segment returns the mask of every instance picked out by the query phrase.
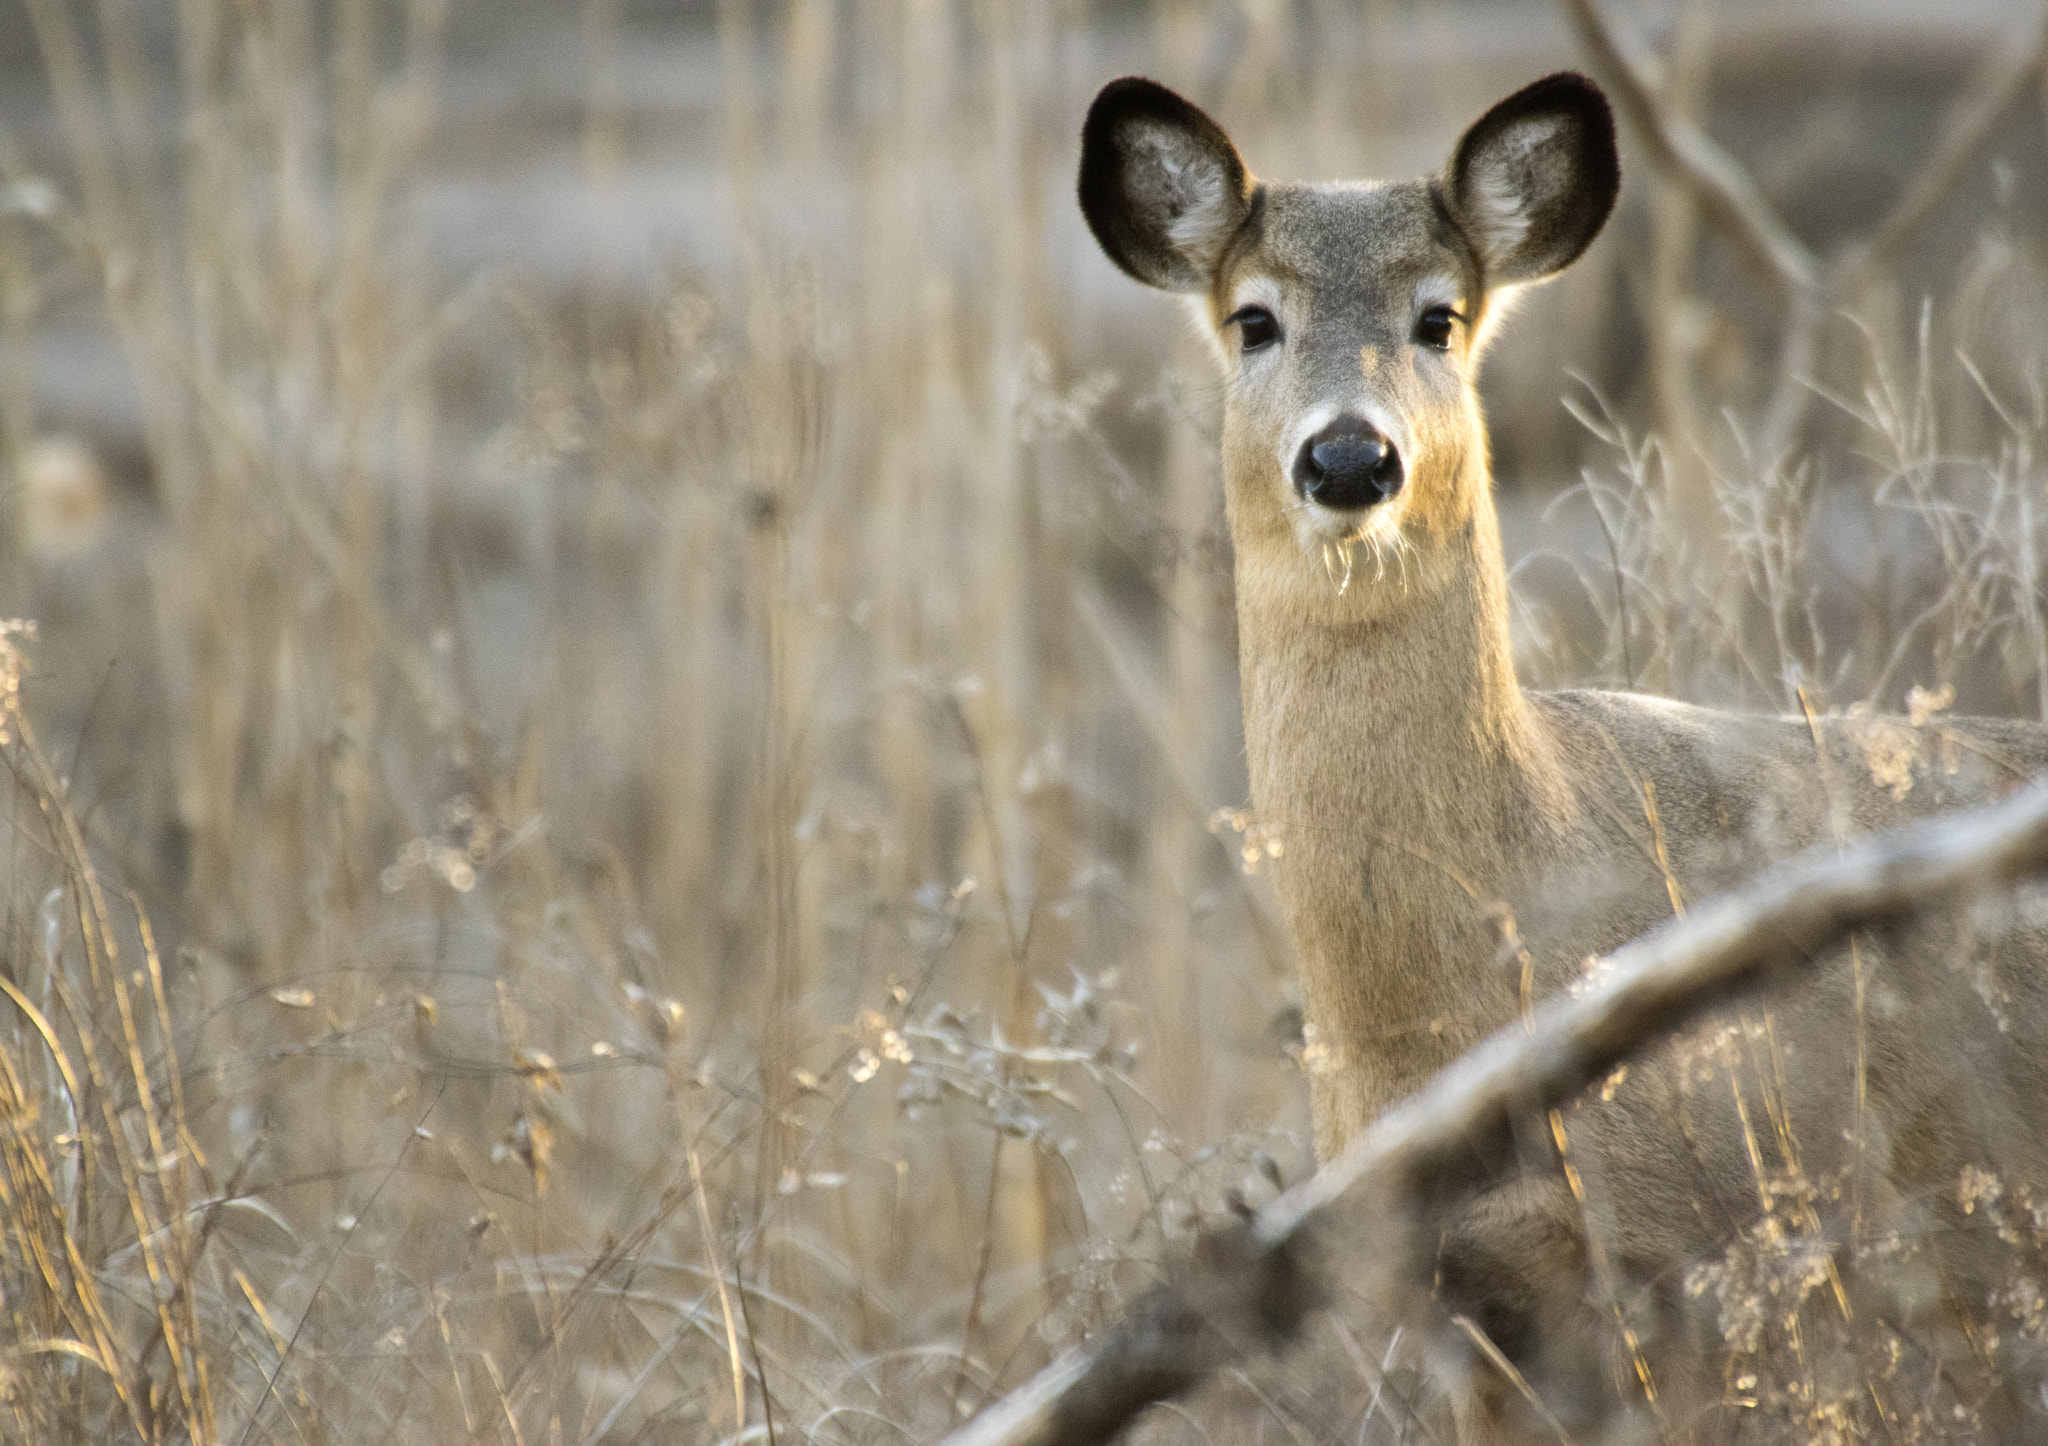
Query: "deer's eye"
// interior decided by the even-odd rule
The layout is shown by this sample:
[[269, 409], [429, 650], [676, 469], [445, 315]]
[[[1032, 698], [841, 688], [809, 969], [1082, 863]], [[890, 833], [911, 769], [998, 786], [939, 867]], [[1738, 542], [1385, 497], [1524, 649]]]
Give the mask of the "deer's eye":
[[1462, 319], [1450, 306], [1437, 305], [1426, 309], [1416, 323], [1414, 337], [1418, 344], [1437, 350], [1447, 350], [1450, 344], [1454, 322]]
[[1224, 323], [1226, 327], [1233, 325], [1239, 327], [1241, 350], [1248, 353], [1271, 345], [1279, 340], [1280, 332], [1277, 320], [1268, 309], [1255, 305], [1248, 305], [1233, 313]]

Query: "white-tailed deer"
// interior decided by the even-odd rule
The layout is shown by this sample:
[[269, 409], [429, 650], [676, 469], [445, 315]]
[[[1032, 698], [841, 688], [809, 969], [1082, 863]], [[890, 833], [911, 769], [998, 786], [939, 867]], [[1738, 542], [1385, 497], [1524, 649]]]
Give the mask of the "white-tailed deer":
[[[1222, 439], [1253, 805], [1287, 846], [1275, 874], [1302, 968], [1307, 1020], [1324, 1058], [1312, 1082], [1317, 1151], [1326, 1156], [1427, 1076], [1625, 941], [1785, 854], [2005, 790], [2048, 762], [2048, 733], [2020, 722], [1736, 716], [1638, 694], [1521, 689], [1509, 647], [1508, 596], [1475, 369], [1508, 296], [1572, 263], [1606, 223], [1620, 184], [1612, 117], [1590, 81], [1560, 73], [1509, 96], [1464, 133], [1441, 176], [1387, 183], [1269, 184], [1255, 179], [1218, 125], [1172, 91], [1135, 77], [1107, 85], [1086, 118], [1078, 193], [1090, 227], [1111, 259], [1140, 282], [1188, 296], [1227, 379]], [[2022, 907], [1992, 928], [1966, 911], [1847, 948], [1794, 997], [1760, 1001], [1668, 1046], [1538, 1132], [1552, 1158], [1428, 1224], [1438, 1302], [1487, 1338], [1457, 1394], [1460, 1435], [1494, 1440], [1590, 1429], [1621, 1414], [1680, 1440], [1818, 1423], [1905, 1420], [1903, 1372], [1938, 1385], [1944, 1424], [1996, 1435], [2048, 1429], [2011, 1340], [2048, 1327], [1986, 1304], [2020, 1246], [2000, 1255], [1979, 1206], [1995, 1187], [2010, 1205], [2042, 1180], [2048, 998], [2040, 919]], [[1815, 1340], [1817, 1310], [1841, 1339]]]

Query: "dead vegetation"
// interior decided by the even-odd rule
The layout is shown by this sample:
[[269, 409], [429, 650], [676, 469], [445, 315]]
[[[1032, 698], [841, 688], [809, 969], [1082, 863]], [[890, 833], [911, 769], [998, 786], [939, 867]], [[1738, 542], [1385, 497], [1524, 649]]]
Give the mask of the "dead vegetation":
[[[1203, 361], [1163, 328], [1139, 335], [1081, 263], [1068, 188], [1079, 109], [1105, 74], [1139, 68], [1186, 86], [1303, 172], [1403, 172], [1470, 108], [1412, 75], [1458, 73], [1458, 43], [1498, 17], [1407, 7], [726, 4], [665, 30], [615, 0], [589, 0], [550, 74], [575, 71], [578, 195], [630, 207], [644, 49], [701, 58], [716, 88], [660, 116], [696, 138], [725, 247], [651, 282], [595, 248], [560, 278], [439, 266], [421, 215], [440, 146], [488, 146], [457, 82], [477, 43], [471, 8], [418, 0], [144, 7], [23, 0], [49, 126], [0, 139], [0, 615], [41, 624], [0, 633], [6, 834], [0, 852], [0, 1435], [25, 1440], [932, 1440], [1115, 1315], [1199, 1223], [1306, 1172], [1300, 1076], [1326, 1045], [1291, 1028], [1285, 944], [1262, 889], [1285, 850], [1242, 814], [1231, 630]], [[2043, 126], [2041, 83], [1988, 28], [1937, 80], [1952, 122], [1903, 121], [1945, 188], [1923, 207], [1906, 161], [1887, 183], [1915, 223], [1807, 235], [1812, 254], [1899, 233], [1824, 301], [1748, 272], [1697, 186], [1632, 156], [1630, 225], [1508, 339], [1498, 386], [1556, 397], [1561, 336], [1586, 371], [1580, 433], [1550, 408], [1494, 409], [1527, 488], [1509, 500], [1528, 678], [1640, 685], [1726, 706], [1906, 709], [2042, 716]], [[1705, 4], [1610, 12], [1664, 55], [1654, 104], [1708, 131], [1731, 124], [1759, 16]], [[1876, 41], [1782, 114], [1799, 145], [1732, 148], [1774, 206], [1870, 148], [1837, 134], [1891, 73]], [[113, 337], [134, 390], [134, 448], [48, 402], [49, 337], [84, 319]], [[2012, 1350], [2040, 1337], [2037, 1210], [1988, 1166], [1971, 1199], [2016, 1245], [1998, 1330]], [[1365, 1343], [1366, 1430], [1403, 1431], [1398, 1347]], [[1564, 14], [1547, 12], [1517, 77], [1573, 60]], [[1297, 1398], [1258, 1386], [1247, 1411], [1301, 1430]], [[1920, 768], [1873, 734], [1872, 771]]]

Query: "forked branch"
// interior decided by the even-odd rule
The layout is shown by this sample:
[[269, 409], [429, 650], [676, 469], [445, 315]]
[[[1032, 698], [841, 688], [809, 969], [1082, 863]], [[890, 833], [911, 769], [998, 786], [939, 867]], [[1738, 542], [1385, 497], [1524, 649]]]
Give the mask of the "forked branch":
[[1091, 1446], [1108, 1441], [1148, 1405], [1184, 1393], [1223, 1365], [1285, 1341], [1317, 1303], [1307, 1234], [1345, 1196], [1404, 1205], [1472, 1172], [1475, 1160], [1507, 1159], [1514, 1121], [1568, 1100], [1640, 1049], [1730, 996], [1801, 969], [1851, 930], [1897, 924], [1920, 909], [2048, 869], [2048, 783], [2036, 783], [1998, 805], [1865, 840], [1842, 851], [1814, 850], [1614, 952], [1600, 984], [1578, 998], [1553, 998], [1529, 1022], [1498, 1033], [1439, 1074], [1426, 1089], [1390, 1111], [1335, 1159], [1239, 1227], [1206, 1237], [1187, 1266], [1143, 1296], [1113, 1331], [1049, 1366], [948, 1438], [946, 1446]]
[[2048, 59], [2048, 5], [2008, 44], [2001, 44], [1979, 65], [1950, 110], [1938, 142], [1871, 237], [1828, 264], [1796, 236], [1739, 161], [1663, 101], [1658, 62], [1638, 40], [1610, 25], [1595, 0], [1563, 0], [1592, 70], [1644, 141], [1654, 163], [1674, 181], [1692, 191], [1708, 215], [1789, 293], [1816, 292], [1827, 301], [1839, 298], [1874, 273], [1933, 210], [1989, 136], [2003, 113]]
[[1607, 87], [1660, 171], [1694, 195], [1704, 214], [1771, 277], [1790, 303], [1781, 349], [1777, 392], [1767, 410], [1759, 450], [1766, 465], [1782, 458], [1791, 445], [1810, 396], [1810, 376], [1821, 330], [1831, 312], [1847, 303], [1887, 265], [1963, 174], [2009, 106], [2048, 63], [2048, 3], [2007, 42], [2000, 44], [1978, 65], [1946, 116], [1938, 141], [1873, 233], [1825, 260], [1799, 239], [1738, 160], [1665, 102], [1657, 59], [1635, 37], [1609, 23], [1596, 0], [1562, 0], [1595, 77]]

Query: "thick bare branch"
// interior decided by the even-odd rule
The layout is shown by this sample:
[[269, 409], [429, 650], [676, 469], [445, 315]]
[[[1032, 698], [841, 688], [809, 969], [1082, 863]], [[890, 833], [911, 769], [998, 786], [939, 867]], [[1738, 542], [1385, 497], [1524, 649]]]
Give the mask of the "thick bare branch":
[[1658, 167], [1694, 192], [1705, 213], [1733, 237], [1775, 281], [1792, 293], [1812, 290], [1820, 284], [1822, 270], [1814, 254], [1790, 229], [1741, 164], [1690, 121], [1673, 114], [1659, 101], [1656, 60], [1631, 37], [1608, 25], [1595, 0], [1563, 0], [1593, 70], [1651, 152]]
[[1107, 1441], [1147, 1405], [1184, 1392], [1218, 1367], [1287, 1337], [1316, 1304], [1302, 1260], [1308, 1229], [1346, 1195], [1403, 1201], [1471, 1172], [1474, 1159], [1504, 1158], [1514, 1120], [1568, 1100], [1631, 1054], [1733, 994], [1801, 967], [1851, 930], [1897, 922], [1925, 906], [2048, 868], [2048, 784], [2036, 784], [1999, 805], [1863, 841], [1846, 851], [1813, 851], [1613, 953], [1602, 984], [1579, 998], [1554, 998], [1529, 1022], [1497, 1033], [1387, 1115], [1320, 1171], [1258, 1212], [1249, 1225], [1207, 1238], [1188, 1267], [1141, 1298], [1124, 1322], [1088, 1347], [1055, 1363], [955, 1433], [946, 1446], [1092, 1446]]

